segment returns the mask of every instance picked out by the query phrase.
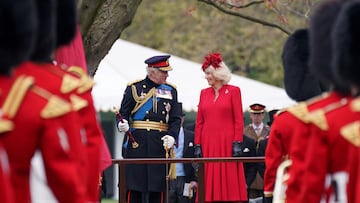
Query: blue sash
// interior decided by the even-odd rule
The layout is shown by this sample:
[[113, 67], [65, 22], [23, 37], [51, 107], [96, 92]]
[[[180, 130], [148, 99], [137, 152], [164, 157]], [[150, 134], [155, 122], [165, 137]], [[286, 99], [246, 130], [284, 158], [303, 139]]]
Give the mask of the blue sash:
[[[134, 113], [133, 118], [134, 121], [139, 121], [143, 120], [146, 114], [146, 112], [151, 110], [153, 106], [153, 97], [151, 97]], [[162, 90], [167, 90], [171, 91], [172, 89], [172, 87], [166, 84], [162, 84], [157, 87], [157, 89]], [[157, 101], [159, 101], [159, 98], [157, 98]]]

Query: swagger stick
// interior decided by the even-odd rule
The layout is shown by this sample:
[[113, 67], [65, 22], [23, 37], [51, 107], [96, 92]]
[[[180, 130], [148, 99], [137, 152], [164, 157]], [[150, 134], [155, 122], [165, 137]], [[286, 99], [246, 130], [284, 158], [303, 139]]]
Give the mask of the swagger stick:
[[[129, 129], [127, 132], [126, 130], [126, 133], [130, 140], [132, 144], [133, 149], [134, 148], [138, 148], [139, 145], [135, 140]], [[124, 123], [123, 118], [119, 112], [118, 108], [114, 106], [113, 109], [113, 111], [116, 115], [120, 121], [120, 122]]]
[[[169, 171], [168, 173], [169, 169], [168, 163], [166, 163], [166, 189], [165, 193], [166, 197], [166, 203], [170, 202], [169, 201]], [[169, 151], [167, 147], [166, 146], [164, 147], [166, 152], [165, 156], [166, 160], [169, 158], [169, 154], [168, 153]]]

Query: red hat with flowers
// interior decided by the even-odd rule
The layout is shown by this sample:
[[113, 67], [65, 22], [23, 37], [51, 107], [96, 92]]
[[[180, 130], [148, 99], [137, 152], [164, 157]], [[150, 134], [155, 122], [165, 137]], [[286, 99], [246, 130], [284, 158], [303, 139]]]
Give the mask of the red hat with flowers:
[[205, 55], [204, 61], [202, 65], [202, 69], [204, 72], [206, 68], [207, 69], [209, 66], [213, 66], [216, 69], [220, 67], [220, 65], [223, 60], [221, 54], [217, 52], [213, 53], [211, 53], [206, 56]]

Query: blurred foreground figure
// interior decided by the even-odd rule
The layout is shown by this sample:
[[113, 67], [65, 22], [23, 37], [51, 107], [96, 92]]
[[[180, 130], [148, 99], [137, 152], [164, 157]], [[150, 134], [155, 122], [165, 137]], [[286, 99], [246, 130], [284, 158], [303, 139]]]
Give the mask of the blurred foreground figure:
[[[15, 82], [13, 75], [13, 68], [18, 65], [29, 57], [35, 37], [36, 31], [36, 21], [34, 5], [32, 1], [22, 0], [15, 0], [10, 2], [4, 1], [0, 1], [0, 21], [2, 25], [2, 29], [0, 31], [0, 111], [0, 183], [1, 187], [0, 194], [0, 202], [7, 202], [11, 203], [15, 201], [13, 186], [11, 179], [11, 168], [7, 152], [4, 146], [4, 137], [9, 136], [9, 132], [13, 131], [15, 127], [14, 121], [12, 119], [7, 113], [9, 106], [4, 106], [4, 102], [8, 100], [7, 98], [12, 96], [8, 94], [10, 90]], [[14, 105], [16, 111], [17, 106]]]
[[[37, 84], [34, 77], [26, 74], [20, 74], [15, 77], [2, 80], [1, 84], [4, 89], [0, 92], [3, 94], [1, 98], [2, 112], [3, 117], [11, 120], [14, 124], [14, 128], [10, 131], [6, 132], [2, 140], [8, 153], [11, 171], [11, 182], [16, 195], [14, 202], [31, 202], [29, 183], [30, 169], [30, 162], [35, 152], [38, 151], [42, 154], [48, 183], [52, 191], [60, 202], [84, 202], [84, 195], [77, 186], [81, 181], [77, 174], [78, 170], [76, 159], [72, 158], [72, 154], [76, 151], [76, 147], [71, 144], [71, 138], [76, 132], [66, 128], [64, 123], [65, 117], [71, 116], [71, 105], [65, 100], [53, 94], [43, 87]], [[27, 50], [31, 34], [29, 31], [23, 33], [22, 39], [14, 39], [15, 33], [8, 32], [12, 35], [4, 44], [11, 43], [13, 48], [23, 51], [29, 51], [27, 56], [20, 59], [15, 52], [5, 60], [18, 60], [16, 65], [13, 63], [13, 67], [18, 68], [20, 63], [30, 58], [33, 53], [33, 49]], [[16, 1], [16, 9], [24, 9], [26, 12], [39, 11], [37, 8], [38, 2], [29, 1], [25, 2], [21, 1]], [[18, 23], [15, 27], [22, 31], [30, 26], [34, 25], [29, 21], [26, 23]], [[33, 15], [35, 16], [21, 15], [29, 20], [37, 19], [38, 12]], [[35, 35], [34, 41], [31, 39], [31, 46], [37, 39], [38, 35]], [[18, 47], [17, 43], [22, 43]]]
[[[76, 32], [76, 6], [74, 0], [67, 0], [55, 1], [45, 0], [38, 3], [40, 27], [41, 33], [38, 38], [36, 48], [33, 52], [30, 61], [22, 64], [16, 71], [16, 75], [27, 74], [33, 76], [37, 84], [43, 87], [52, 93], [67, 100], [71, 105], [73, 119], [65, 119], [66, 129], [73, 129], [74, 133], [69, 140], [70, 145], [76, 149], [70, 156], [76, 160], [77, 166], [77, 176], [80, 181], [76, 188], [83, 193], [86, 202], [99, 202], [99, 183], [101, 172], [101, 167], [100, 154], [103, 147], [103, 137], [102, 132], [97, 121], [96, 112], [94, 108], [91, 93], [91, 89], [93, 84], [92, 79], [87, 76], [83, 69], [72, 66], [65, 70], [53, 64], [53, 60], [52, 56], [56, 48], [68, 43], [72, 40]], [[41, 180], [49, 179], [41, 173], [42, 166], [34, 164], [33, 171], [35, 175], [34, 183], [39, 183], [44, 186], [49, 183]], [[48, 198], [44, 198], [46, 194], [44, 190], [36, 191], [37, 187], [33, 186], [33, 201], [38, 202], [49, 202], [52, 196], [48, 194]], [[56, 200], [61, 202], [57, 196]], [[77, 73], [69, 72], [71, 70]], [[48, 9], [50, 6], [52, 10]]]
[[[313, 20], [314, 32], [322, 32], [322, 27], [320, 28], [314, 23], [319, 22], [314, 20], [324, 19], [333, 20], [333, 25], [330, 33], [331, 38], [328, 42], [332, 44], [332, 69], [337, 83], [349, 88], [352, 96], [344, 96], [337, 102], [327, 106], [312, 113], [309, 118], [312, 122], [310, 128], [309, 135], [309, 145], [305, 157], [304, 175], [306, 179], [300, 191], [301, 202], [336, 202], [353, 203], [358, 202], [360, 194], [360, 189], [357, 180], [360, 171], [358, 167], [360, 158], [359, 150], [360, 144], [360, 126], [359, 122], [360, 118], [360, 100], [359, 96], [360, 84], [359, 66], [360, 48], [359, 34], [360, 18], [360, 1], [346, 1], [342, 6], [336, 19], [325, 15], [325, 10], [318, 10], [314, 15]], [[331, 2], [325, 2], [321, 8], [330, 10]]]
[[[284, 79], [285, 89], [288, 96], [298, 102], [298, 104], [281, 110], [275, 115], [270, 131], [267, 148], [265, 154], [265, 162], [266, 168], [264, 178], [264, 202], [268, 203], [272, 203], [275, 184], [277, 178], [276, 173], [281, 163], [289, 158], [289, 152], [291, 147], [291, 142], [295, 129], [300, 128], [297, 126], [302, 126], [303, 118], [297, 115], [297, 110], [305, 105], [304, 100], [311, 98], [322, 93], [322, 89], [319, 80], [310, 72], [307, 64], [309, 55], [308, 38], [308, 29], [301, 29], [296, 31], [291, 35], [289, 36], [284, 45], [282, 53], [282, 61], [284, 72]], [[306, 108], [302, 111], [306, 112], [310, 110]]]

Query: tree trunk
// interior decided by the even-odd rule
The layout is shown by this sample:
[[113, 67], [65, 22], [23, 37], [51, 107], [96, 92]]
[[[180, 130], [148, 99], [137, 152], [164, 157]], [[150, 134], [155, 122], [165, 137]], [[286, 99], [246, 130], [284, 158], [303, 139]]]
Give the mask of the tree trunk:
[[115, 41], [119, 38], [123, 30], [131, 24], [137, 9], [142, 0], [78, 0], [79, 15], [79, 19], [84, 45], [89, 73], [92, 77], [95, 73], [100, 62], [106, 55]]

